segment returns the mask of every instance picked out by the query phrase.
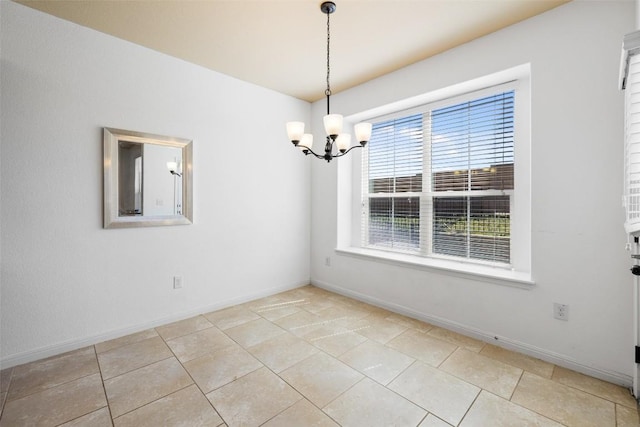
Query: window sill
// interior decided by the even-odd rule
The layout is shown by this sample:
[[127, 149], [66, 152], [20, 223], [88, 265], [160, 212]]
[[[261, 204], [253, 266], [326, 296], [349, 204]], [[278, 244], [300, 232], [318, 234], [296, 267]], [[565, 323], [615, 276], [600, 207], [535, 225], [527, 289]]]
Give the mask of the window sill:
[[421, 269], [464, 278], [477, 281], [481, 281], [501, 285], [529, 289], [535, 284], [530, 273], [519, 272], [512, 270], [440, 259], [426, 258], [397, 253], [352, 247], [336, 248], [336, 253], [361, 259], [378, 261], [400, 266]]

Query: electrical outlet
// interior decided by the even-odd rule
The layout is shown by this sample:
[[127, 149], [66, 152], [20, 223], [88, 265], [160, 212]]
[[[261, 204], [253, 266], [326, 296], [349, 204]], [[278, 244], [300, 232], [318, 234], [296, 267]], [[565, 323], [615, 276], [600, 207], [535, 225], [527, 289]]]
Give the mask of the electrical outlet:
[[326, 267], [330, 267], [331, 265], [331, 259], [330, 257], [326, 257], [325, 260], [325, 265]]
[[183, 281], [182, 276], [174, 276], [173, 281], [173, 288], [176, 289], [181, 289], [183, 286]]
[[553, 304], [554, 313], [554, 317], [555, 319], [567, 321], [568, 320], [569, 312], [569, 305], [557, 303]]

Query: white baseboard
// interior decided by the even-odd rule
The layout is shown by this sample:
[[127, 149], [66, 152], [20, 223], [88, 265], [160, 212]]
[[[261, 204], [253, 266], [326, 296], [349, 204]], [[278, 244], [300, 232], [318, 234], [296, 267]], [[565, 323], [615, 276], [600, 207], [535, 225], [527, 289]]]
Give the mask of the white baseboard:
[[305, 281], [286, 286], [274, 287], [222, 301], [216, 303], [173, 314], [129, 327], [110, 331], [96, 335], [71, 340], [8, 356], [0, 359], [0, 368], [5, 369], [64, 353], [106, 341], [192, 317], [254, 300], [307, 285], [311, 282]]
[[617, 372], [581, 363], [570, 357], [508, 338], [500, 336], [446, 319], [413, 310], [404, 306], [387, 301], [385, 301], [326, 282], [312, 279], [312, 285], [367, 303], [413, 318], [469, 336], [491, 344], [531, 356], [538, 359], [609, 382], [627, 387], [631, 387], [633, 381], [631, 376]]

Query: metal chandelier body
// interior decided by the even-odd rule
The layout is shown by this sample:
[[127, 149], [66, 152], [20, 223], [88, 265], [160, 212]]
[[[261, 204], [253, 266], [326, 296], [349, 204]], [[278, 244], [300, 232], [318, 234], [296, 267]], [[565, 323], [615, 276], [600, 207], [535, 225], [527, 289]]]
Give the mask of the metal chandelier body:
[[[343, 119], [343, 115], [330, 113], [330, 98], [331, 94], [330, 83], [330, 16], [336, 9], [336, 3], [329, 1], [321, 3], [320, 10], [327, 15], [327, 78], [326, 76], [327, 87], [325, 93], [327, 104], [327, 114], [323, 119], [325, 131], [327, 135], [324, 150], [324, 154], [318, 154], [312, 150], [313, 140], [313, 135], [308, 133], [304, 133], [305, 124], [302, 122], [289, 122], [286, 124], [288, 136], [294, 146], [300, 148], [305, 155], [312, 155], [319, 159], [323, 159], [329, 162], [333, 159], [344, 156], [350, 151], [355, 148], [364, 147], [371, 137], [372, 127], [370, 123], [357, 123], [354, 128], [357, 140], [359, 144], [350, 147], [351, 141], [351, 134], [347, 133], [342, 133]], [[334, 154], [333, 146], [337, 146], [337, 150]]]

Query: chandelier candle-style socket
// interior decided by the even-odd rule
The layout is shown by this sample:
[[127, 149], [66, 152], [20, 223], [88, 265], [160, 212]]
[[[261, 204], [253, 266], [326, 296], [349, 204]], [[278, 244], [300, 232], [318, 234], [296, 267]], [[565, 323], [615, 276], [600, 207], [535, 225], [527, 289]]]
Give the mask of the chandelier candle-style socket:
[[[328, 163], [334, 158], [340, 157], [346, 154], [353, 149], [359, 147], [364, 147], [371, 137], [372, 127], [370, 123], [357, 123], [354, 128], [358, 145], [351, 146], [351, 135], [347, 133], [342, 133], [343, 121], [343, 116], [339, 114], [330, 114], [330, 98], [331, 94], [330, 83], [330, 16], [336, 9], [336, 3], [329, 1], [321, 3], [320, 10], [327, 15], [327, 75], [326, 79], [327, 85], [325, 92], [327, 104], [327, 114], [323, 119], [324, 126], [327, 137], [324, 149], [324, 154], [318, 154], [312, 150], [313, 139], [313, 135], [304, 133], [305, 123], [296, 121], [287, 123], [286, 126], [289, 140], [306, 155], [311, 154], [317, 158], [326, 160]], [[335, 144], [337, 148], [337, 152], [332, 151]]]

